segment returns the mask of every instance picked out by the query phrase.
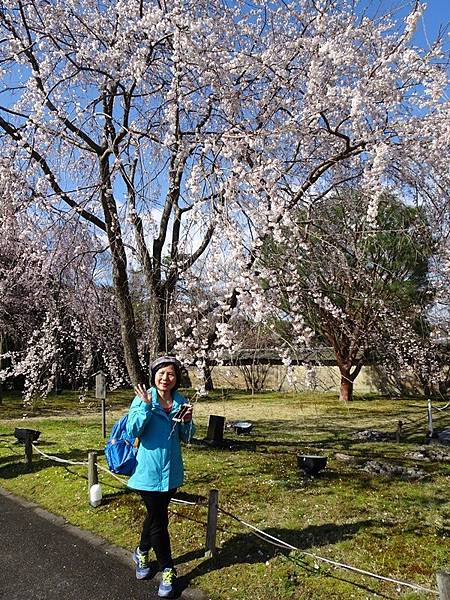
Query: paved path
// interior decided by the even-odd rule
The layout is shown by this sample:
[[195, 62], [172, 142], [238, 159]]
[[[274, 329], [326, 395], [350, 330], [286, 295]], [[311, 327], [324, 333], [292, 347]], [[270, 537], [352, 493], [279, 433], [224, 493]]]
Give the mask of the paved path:
[[[136, 581], [130, 562], [130, 554], [124, 550], [110, 545], [100, 538], [66, 523], [63, 519], [45, 511], [34, 504], [14, 497], [0, 487], [0, 598], [7, 600], [120, 600], [157, 600], [157, 581]], [[204, 595], [198, 590], [184, 590], [181, 598], [199, 598]]]

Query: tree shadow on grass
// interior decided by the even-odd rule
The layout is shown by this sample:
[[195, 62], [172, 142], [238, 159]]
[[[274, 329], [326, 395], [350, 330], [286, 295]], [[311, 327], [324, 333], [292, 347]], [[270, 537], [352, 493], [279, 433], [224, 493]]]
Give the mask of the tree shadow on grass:
[[[18, 452], [5, 457], [1, 457], [0, 462], [7, 463], [0, 467], [0, 478], [7, 479], [12, 479], [27, 473], [35, 473], [53, 466], [57, 466], [64, 467], [69, 470], [78, 465], [73, 465], [69, 463], [61, 463], [41, 456], [34, 451], [33, 454], [33, 461], [31, 466], [26, 465], [24, 461], [25, 459], [24, 446], [18, 443], [17, 448]], [[87, 462], [87, 458], [88, 452], [95, 452], [95, 449], [90, 450], [80, 449], [73, 449], [68, 452], [59, 452], [57, 456], [60, 459], [72, 462]], [[81, 474], [72, 469], [71, 471], [73, 474], [81, 477]], [[86, 478], [87, 476], [87, 464], [86, 466]]]
[[[5, 464], [9, 464], [9, 466], [11, 466], [17, 464], [22, 464], [24, 461], [24, 453], [22, 452], [16, 452], [18, 453], [11, 454], [4, 456], [0, 457], [0, 465]], [[2, 477], [1, 468], [0, 466], [0, 477]]]
[[[191, 443], [195, 446], [214, 451], [263, 451], [280, 449], [281, 454], [294, 450], [300, 451], [313, 447], [321, 448], [323, 450], [345, 450], [354, 449], [369, 444], [375, 444], [381, 448], [385, 444], [395, 444], [395, 437], [396, 423], [389, 427], [384, 426], [380, 428], [386, 435], [386, 439], [378, 440], [358, 439], [355, 435], [364, 428], [357, 426], [339, 423], [327, 426], [314, 424], [304, 425], [292, 420], [271, 421], [259, 421], [250, 434], [240, 435], [225, 431], [223, 441], [217, 444], [209, 444], [203, 439], [192, 439]], [[418, 426], [417, 430], [410, 430], [403, 433], [402, 444], [421, 444], [426, 442], [426, 430]], [[265, 437], [260, 433], [259, 428], [266, 432]], [[284, 434], [288, 435], [287, 439], [283, 439]], [[295, 435], [296, 439], [292, 439]]]
[[[420, 433], [404, 436], [400, 443], [396, 443], [394, 431], [386, 431], [386, 439], [376, 440], [358, 439], [355, 435], [362, 428], [352, 427], [343, 427], [339, 429], [331, 427], [322, 427], [318, 430], [314, 430], [322, 439], [303, 440], [298, 424], [292, 421], [286, 422], [264, 421], [264, 428], [268, 430], [268, 439], [264, 439], [257, 431], [245, 436], [227, 435], [221, 444], [213, 446], [208, 444], [203, 440], [193, 440], [193, 444], [202, 450], [227, 454], [227, 453], [246, 452], [272, 456], [285, 456], [290, 455], [294, 457], [299, 454], [324, 454], [332, 458], [335, 452], [349, 453], [349, 461], [361, 464], [369, 460], [383, 459], [394, 452], [400, 456], [395, 460], [402, 460], [401, 456], [410, 448], [426, 442], [425, 436]], [[298, 429], [299, 440], [274, 439], [281, 429], [296, 433]], [[403, 458], [408, 461], [407, 457]]]
[[[178, 580], [179, 592], [186, 588], [193, 579], [214, 571], [242, 563], [249, 564], [264, 563], [277, 555], [289, 556], [291, 550], [278, 548], [249, 532], [235, 535], [224, 543], [214, 558], [207, 558], [196, 566], [190, 571], [180, 576]], [[309, 548], [333, 544], [341, 541], [350, 539], [361, 529], [380, 526], [380, 522], [376, 520], [364, 520], [359, 522], [340, 525], [329, 523], [318, 526], [310, 526], [300, 530], [296, 530], [270, 527], [262, 530], [267, 534], [277, 538], [300, 550], [307, 551]], [[201, 558], [205, 554], [201, 549], [184, 554], [174, 561], [178, 565]], [[307, 570], [315, 571], [307, 562], [300, 564], [296, 559], [295, 564]]]

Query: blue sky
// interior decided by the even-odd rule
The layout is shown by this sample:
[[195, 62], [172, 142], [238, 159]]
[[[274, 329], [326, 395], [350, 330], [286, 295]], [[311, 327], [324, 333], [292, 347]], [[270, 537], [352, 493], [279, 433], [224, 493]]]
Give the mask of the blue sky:
[[426, 9], [421, 23], [418, 28], [415, 38], [415, 42], [419, 45], [425, 47], [427, 46], [425, 34], [427, 35], [429, 40], [433, 40], [437, 36], [440, 26], [447, 27], [446, 46], [448, 49], [449, 39], [450, 5], [450, 0], [428, 0]]
[[[444, 46], [448, 51], [450, 44], [449, 32], [450, 14], [450, 0], [420, 0], [421, 3], [426, 5], [426, 9], [423, 15], [421, 22], [419, 22], [413, 42], [416, 45], [424, 48], [428, 48], [430, 43], [436, 39], [440, 29], [446, 28], [446, 33]], [[396, 19], [400, 17], [405, 16], [409, 13], [414, 5], [415, 0], [360, 0], [361, 4], [359, 6], [365, 8], [369, 16], [379, 16], [386, 13], [392, 13]]]

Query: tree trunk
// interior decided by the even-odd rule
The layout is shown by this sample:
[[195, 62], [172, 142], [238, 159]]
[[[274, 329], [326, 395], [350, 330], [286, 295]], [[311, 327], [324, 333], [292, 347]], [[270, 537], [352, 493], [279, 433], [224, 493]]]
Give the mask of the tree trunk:
[[110, 246], [112, 258], [112, 268], [113, 285], [120, 322], [121, 337], [123, 345], [125, 362], [130, 380], [133, 385], [145, 382], [145, 377], [139, 357], [135, 319], [129, 286], [127, 267], [127, 261], [115, 202], [110, 190], [112, 187], [109, 176], [108, 158], [102, 158], [100, 165], [103, 183], [102, 202], [108, 239]]
[[341, 376], [340, 389], [340, 400], [346, 403], [347, 402], [352, 401], [353, 397], [353, 380], [351, 379], [350, 370], [340, 369]]
[[159, 352], [164, 352], [165, 355], [170, 351], [168, 339], [168, 316], [170, 304], [170, 299], [168, 296], [168, 289], [164, 286], [160, 295], [159, 301], [158, 326], [158, 348]]
[[214, 390], [214, 386], [212, 378], [212, 374], [210, 365], [207, 363], [205, 363], [202, 370], [203, 382], [205, 390], [209, 392]]
[[150, 325], [148, 334], [149, 338], [148, 342], [149, 346], [149, 355], [150, 363], [162, 354], [167, 354], [169, 351], [167, 336], [167, 314], [164, 290], [159, 286], [151, 291], [150, 308], [149, 321]]
[[424, 378], [420, 377], [419, 379], [422, 385], [423, 393], [426, 398], [430, 398], [432, 395], [432, 388], [428, 380]]
[[117, 264], [113, 257], [113, 278], [116, 301], [120, 319], [121, 340], [123, 344], [125, 361], [129, 377], [133, 385], [140, 383], [145, 383], [145, 376], [139, 358], [137, 343], [136, 328], [133, 309], [129, 292], [128, 283], [125, 269]]
[[354, 382], [356, 378], [360, 372], [362, 367], [362, 362], [354, 366], [346, 364], [339, 363], [338, 360], [338, 365], [340, 372], [341, 377], [340, 388], [340, 400], [344, 402], [349, 402], [353, 400], [353, 396]]

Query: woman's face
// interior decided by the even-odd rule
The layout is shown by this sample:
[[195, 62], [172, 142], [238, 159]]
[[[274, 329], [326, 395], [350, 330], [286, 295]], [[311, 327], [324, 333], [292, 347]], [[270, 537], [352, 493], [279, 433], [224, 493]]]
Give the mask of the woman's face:
[[155, 375], [155, 385], [158, 391], [162, 393], [169, 392], [174, 388], [177, 382], [176, 376], [176, 372], [174, 366], [170, 365], [158, 369]]

